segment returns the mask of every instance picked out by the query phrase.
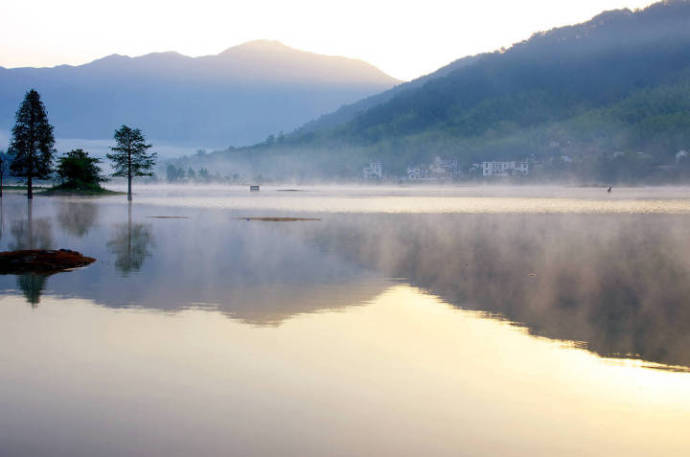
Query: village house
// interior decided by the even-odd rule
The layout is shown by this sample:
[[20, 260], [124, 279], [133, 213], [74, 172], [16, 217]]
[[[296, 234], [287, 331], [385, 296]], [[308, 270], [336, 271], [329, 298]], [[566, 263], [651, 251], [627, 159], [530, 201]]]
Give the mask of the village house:
[[413, 167], [408, 166], [407, 169], [407, 176], [409, 180], [413, 181], [420, 180], [426, 178], [426, 175], [425, 170], [423, 170], [421, 166], [417, 166]]
[[383, 167], [381, 161], [374, 161], [369, 163], [366, 167], [363, 168], [363, 177], [365, 180], [376, 179], [383, 179]]
[[523, 161], [519, 162], [515, 161], [489, 161], [481, 163], [482, 173], [483, 177], [494, 176], [504, 177], [520, 175], [525, 176], [529, 174], [529, 170], [528, 161]]
[[436, 157], [432, 163], [430, 167], [430, 171], [433, 176], [440, 178], [453, 178], [457, 177], [459, 173], [458, 162], [456, 159], [441, 159], [440, 157]]
[[452, 179], [458, 177], [459, 173], [458, 163], [456, 159], [441, 159], [440, 157], [436, 157], [431, 164], [426, 166], [420, 165], [407, 167], [407, 176], [409, 180], [415, 181], [424, 180], [433, 181], [447, 179]]

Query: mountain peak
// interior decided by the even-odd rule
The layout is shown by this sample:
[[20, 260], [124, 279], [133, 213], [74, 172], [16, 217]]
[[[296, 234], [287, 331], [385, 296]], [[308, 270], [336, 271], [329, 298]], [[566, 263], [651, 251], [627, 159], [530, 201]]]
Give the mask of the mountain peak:
[[233, 47], [220, 54], [192, 57], [173, 52], [156, 52], [134, 57], [112, 54], [84, 65], [53, 69], [27, 69], [0, 71], [0, 125], [10, 125], [18, 96], [23, 94], [28, 84], [40, 91], [51, 106], [51, 119], [62, 137], [107, 138], [122, 120], [143, 128], [151, 138], [172, 142], [195, 142], [208, 145], [249, 144], [259, 142], [272, 132], [291, 130], [313, 118], [335, 109], [342, 105], [391, 87], [398, 82], [369, 64], [341, 57], [326, 56], [296, 49], [273, 40], [255, 40]]
[[258, 52], [267, 51], [278, 51], [293, 50], [293, 49], [279, 41], [275, 40], [261, 39], [249, 41], [238, 45], [230, 47], [220, 53], [219, 55], [225, 55], [240, 51]]

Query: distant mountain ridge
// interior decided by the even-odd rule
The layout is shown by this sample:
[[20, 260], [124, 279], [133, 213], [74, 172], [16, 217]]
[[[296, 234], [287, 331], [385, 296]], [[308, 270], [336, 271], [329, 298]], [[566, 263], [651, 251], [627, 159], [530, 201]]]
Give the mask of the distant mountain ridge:
[[110, 138], [114, 129], [124, 122], [138, 126], [152, 138], [174, 142], [225, 145], [251, 144], [261, 140], [271, 133], [291, 130], [315, 117], [361, 98], [392, 87], [399, 82], [368, 63], [355, 59], [320, 55], [291, 48], [277, 41], [257, 40], [230, 48], [218, 54], [193, 58], [174, 52], [153, 53], [138, 57], [131, 57], [114, 54], [80, 66], [63, 65], [49, 68], [0, 68], [0, 125], [8, 131], [13, 123], [13, 116], [26, 90], [33, 87], [41, 93], [58, 136], [70, 138]]

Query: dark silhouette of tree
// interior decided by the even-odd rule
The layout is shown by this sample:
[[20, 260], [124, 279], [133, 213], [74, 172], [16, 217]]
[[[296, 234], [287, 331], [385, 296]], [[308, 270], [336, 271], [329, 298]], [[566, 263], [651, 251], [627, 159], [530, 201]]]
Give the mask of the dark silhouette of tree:
[[131, 205], [128, 210], [128, 223], [119, 225], [115, 227], [115, 234], [107, 244], [108, 247], [116, 257], [115, 262], [115, 267], [125, 275], [133, 271], [138, 271], [141, 267], [145, 259], [151, 255], [150, 248], [153, 242], [153, 236], [150, 225], [138, 224], [132, 224]]
[[128, 201], [132, 200], [131, 186], [133, 177], [140, 176], [153, 176], [151, 170], [155, 162], [157, 155], [156, 153], [147, 154], [147, 150], [153, 146], [145, 142], [145, 138], [140, 129], [133, 129], [123, 124], [121, 128], [115, 131], [114, 136], [117, 146], [111, 147], [112, 153], [106, 155], [113, 163], [115, 170], [114, 176], [128, 177]]
[[87, 152], [81, 149], [74, 149], [58, 159], [57, 174], [63, 182], [63, 187], [74, 189], [100, 189], [99, 183], [107, 180], [100, 175], [101, 170], [98, 165], [102, 160], [89, 156]]
[[27, 199], [33, 199], [32, 187], [33, 179], [44, 179], [49, 177], [51, 170], [51, 163], [54, 150], [54, 143], [53, 126], [49, 124], [47, 114], [44, 106], [37, 91], [31, 89], [26, 94], [24, 100], [16, 113], [16, 122], [12, 131], [12, 138], [9, 149], [14, 155], [10, 168], [14, 175], [26, 179], [27, 185]]

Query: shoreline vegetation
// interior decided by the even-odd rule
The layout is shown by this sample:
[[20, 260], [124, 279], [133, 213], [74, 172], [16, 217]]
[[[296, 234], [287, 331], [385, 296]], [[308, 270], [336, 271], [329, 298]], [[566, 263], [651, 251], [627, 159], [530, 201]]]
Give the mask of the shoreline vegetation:
[[92, 196], [126, 195], [125, 192], [114, 191], [104, 188], [99, 185], [92, 185], [80, 187], [76, 186], [72, 186], [66, 183], [56, 185], [41, 191], [39, 195], [48, 196], [62, 196], [69, 195]]
[[313, 221], [320, 221], [320, 218], [298, 217], [277, 217], [274, 216], [270, 217], [238, 217], [235, 219], [248, 221], [271, 222], [290, 222]]
[[[126, 193], [107, 189], [99, 186], [82, 188], [67, 186], [63, 184], [52, 186], [32, 186], [35, 191], [35, 195], [40, 196], [103, 196], [126, 195]], [[27, 191], [28, 186], [24, 185], [2, 185], [2, 191], [19, 192]]]

